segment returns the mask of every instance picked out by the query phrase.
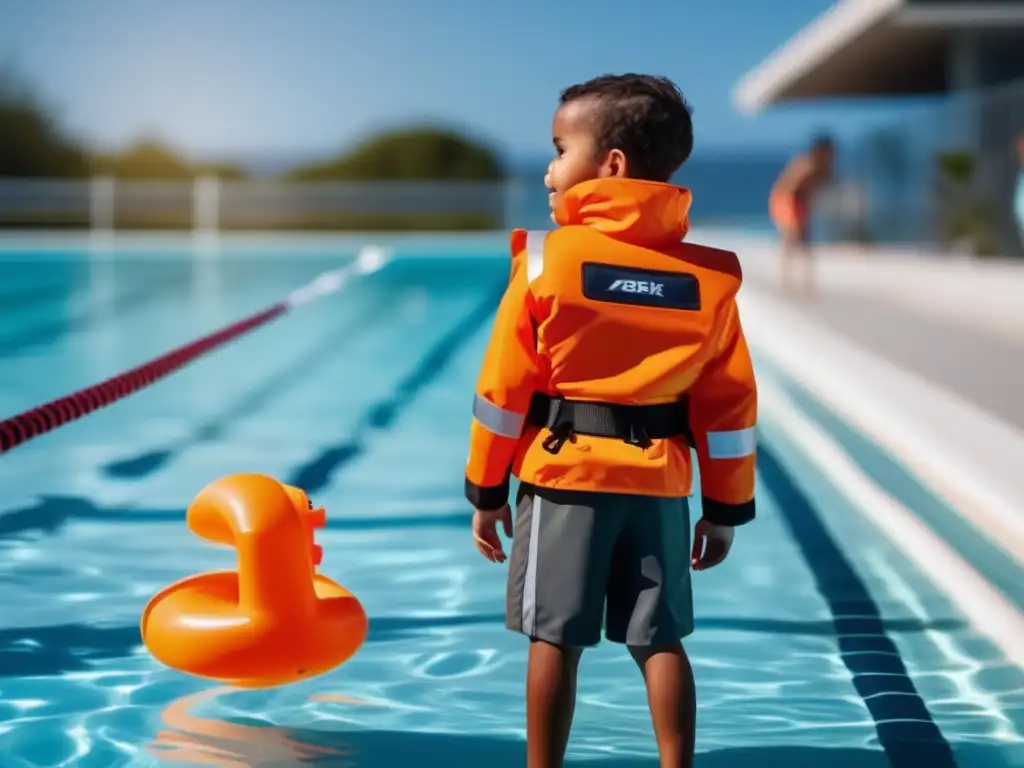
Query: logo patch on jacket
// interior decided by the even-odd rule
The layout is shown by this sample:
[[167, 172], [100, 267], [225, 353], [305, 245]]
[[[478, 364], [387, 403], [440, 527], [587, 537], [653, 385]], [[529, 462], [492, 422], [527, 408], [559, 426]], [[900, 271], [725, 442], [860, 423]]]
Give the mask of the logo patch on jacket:
[[585, 262], [583, 266], [583, 293], [586, 298], [597, 301], [681, 310], [696, 311], [701, 308], [699, 283], [695, 275], [687, 273], [658, 271]]

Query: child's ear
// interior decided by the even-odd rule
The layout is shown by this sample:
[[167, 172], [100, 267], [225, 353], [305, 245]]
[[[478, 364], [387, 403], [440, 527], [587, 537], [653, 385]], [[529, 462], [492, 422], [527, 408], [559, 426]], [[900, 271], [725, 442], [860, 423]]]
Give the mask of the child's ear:
[[628, 166], [626, 158], [623, 152], [618, 149], [612, 149], [608, 153], [602, 166], [602, 176], [623, 178], [628, 176]]

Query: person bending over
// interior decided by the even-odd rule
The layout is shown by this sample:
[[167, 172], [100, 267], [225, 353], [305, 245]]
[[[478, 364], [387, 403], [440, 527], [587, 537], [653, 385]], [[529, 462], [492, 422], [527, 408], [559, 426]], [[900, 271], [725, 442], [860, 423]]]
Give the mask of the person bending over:
[[784, 291], [792, 291], [794, 269], [803, 269], [803, 291], [808, 294], [814, 290], [814, 273], [810, 243], [810, 224], [814, 194], [833, 178], [834, 144], [830, 137], [822, 136], [815, 140], [809, 150], [800, 154], [789, 162], [775, 183], [770, 194], [769, 207], [772, 220], [782, 239], [781, 284]]

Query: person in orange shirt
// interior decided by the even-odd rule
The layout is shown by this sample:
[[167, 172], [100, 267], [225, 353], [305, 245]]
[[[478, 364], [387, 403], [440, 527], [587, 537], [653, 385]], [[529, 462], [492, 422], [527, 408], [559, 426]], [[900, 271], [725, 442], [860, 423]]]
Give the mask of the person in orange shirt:
[[[511, 537], [510, 476], [519, 478], [515, 534], [509, 561], [505, 624], [531, 638], [527, 676], [527, 747], [529, 768], [562, 765], [574, 711], [577, 669], [582, 650], [606, 639], [627, 645], [644, 675], [662, 766], [691, 766], [694, 752], [695, 698], [692, 670], [680, 640], [694, 630], [690, 572], [718, 565], [730, 551], [734, 527], [754, 519], [756, 384], [735, 298], [742, 280], [738, 258], [731, 252], [685, 242], [691, 193], [668, 182], [692, 151], [691, 111], [676, 86], [665, 78], [629, 74], [601, 77], [564, 90], [553, 120], [554, 156], [545, 179], [556, 229], [549, 232], [512, 231], [510, 281], [499, 306], [476, 386], [465, 480], [466, 496], [475, 508], [472, 529], [476, 547], [491, 562], [507, 561], [498, 527]], [[693, 482], [692, 447], [700, 470], [702, 513], [690, 545], [688, 500]]]
[[819, 136], [808, 151], [800, 154], [788, 163], [773, 186], [769, 199], [769, 210], [772, 221], [780, 233], [782, 241], [781, 286], [786, 291], [791, 289], [793, 267], [799, 264], [803, 269], [803, 287], [805, 293], [810, 293], [814, 286], [814, 276], [809, 245], [810, 233], [811, 207], [814, 194], [831, 179], [834, 159], [834, 143], [829, 136]]

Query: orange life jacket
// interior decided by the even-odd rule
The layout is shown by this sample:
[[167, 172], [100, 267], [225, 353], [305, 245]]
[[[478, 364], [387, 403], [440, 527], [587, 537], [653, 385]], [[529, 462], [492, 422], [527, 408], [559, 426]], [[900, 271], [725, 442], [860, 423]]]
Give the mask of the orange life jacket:
[[681, 242], [688, 229], [689, 190], [667, 184], [625, 179], [599, 179], [579, 184], [568, 191], [555, 214], [560, 227], [550, 232], [513, 231], [511, 281], [499, 306], [477, 383], [466, 473], [466, 496], [479, 509], [498, 509], [508, 501], [510, 474], [541, 487], [660, 496], [690, 496], [693, 472], [690, 446], [682, 435], [652, 440], [643, 448], [615, 439], [578, 434], [554, 453], [547, 447], [552, 431], [527, 419], [537, 393], [574, 400], [637, 406], [687, 402], [690, 435], [698, 456], [705, 519], [733, 526], [753, 519], [757, 402], [755, 378], [735, 299], [743, 278], [735, 253]]

